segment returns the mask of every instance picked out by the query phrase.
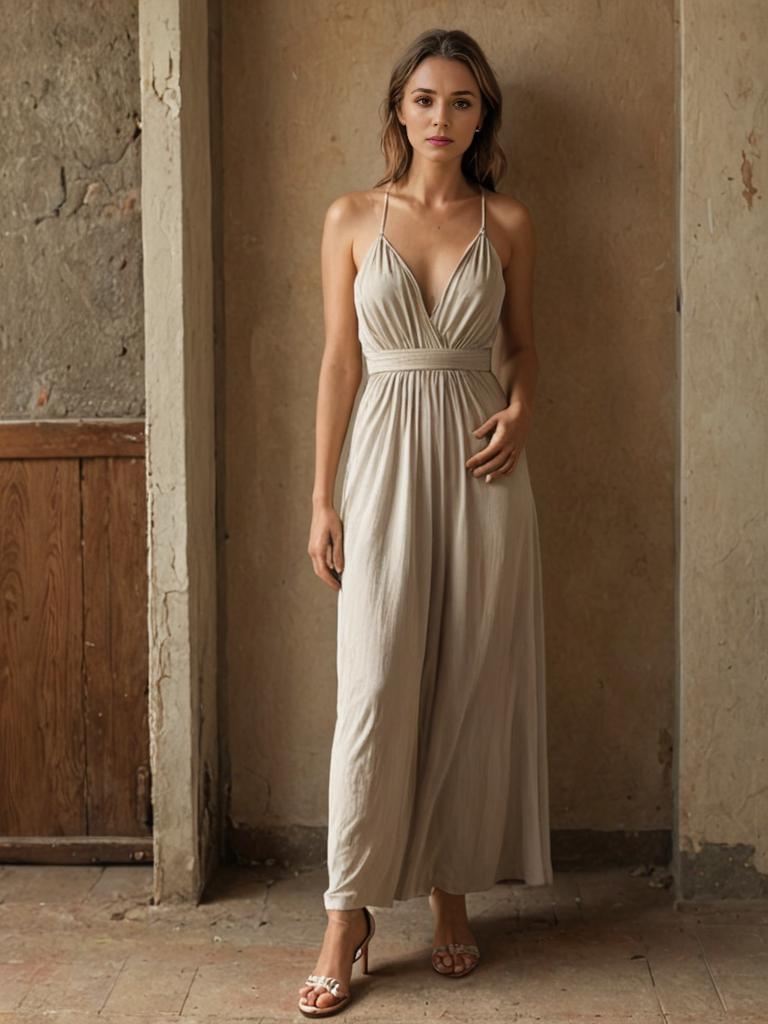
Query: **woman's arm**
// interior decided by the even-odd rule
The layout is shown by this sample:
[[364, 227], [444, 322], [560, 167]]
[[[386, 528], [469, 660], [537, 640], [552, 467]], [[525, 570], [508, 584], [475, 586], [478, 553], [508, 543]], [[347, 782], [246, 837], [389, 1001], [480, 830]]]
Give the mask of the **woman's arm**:
[[332, 566], [340, 573], [343, 568], [342, 524], [333, 506], [333, 495], [339, 460], [362, 375], [362, 359], [358, 336], [358, 327], [353, 298], [353, 288], [356, 270], [352, 254], [352, 242], [358, 214], [355, 196], [345, 195], [333, 201], [326, 212], [321, 247], [321, 262], [324, 311], [325, 342], [319, 375], [316, 414], [315, 451], [315, 477], [312, 495], [313, 512], [308, 550], [316, 574], [336, 590], [340, 586], [329, 570]]
[[532, 414], [539, 367], [534, 341], [533, 310], [533, 291], [536, 250], [533, 224], [530, 212], [521, 202], [514, 200], [511, 208], [505, 211], [512, 254], [504, 273], [506, 294], [501, 313], [501, 341], [502, 363], [498, 377], [508, 397], [508, 405], [511, 410]]

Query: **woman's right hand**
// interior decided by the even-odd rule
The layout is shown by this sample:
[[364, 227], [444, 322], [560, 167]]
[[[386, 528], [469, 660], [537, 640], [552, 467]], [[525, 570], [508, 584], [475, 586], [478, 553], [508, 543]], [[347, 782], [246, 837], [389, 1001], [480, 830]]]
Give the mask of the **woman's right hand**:
[[335, 568], [339, 574], [343, 569], [343, 558], [342, 523], [332, 504], [323, 503], [314, 506], [310, 532], [308, 551], [316, 575], [337, 591], [341, 589], [341, 585], [332, 574], [331, 568]]

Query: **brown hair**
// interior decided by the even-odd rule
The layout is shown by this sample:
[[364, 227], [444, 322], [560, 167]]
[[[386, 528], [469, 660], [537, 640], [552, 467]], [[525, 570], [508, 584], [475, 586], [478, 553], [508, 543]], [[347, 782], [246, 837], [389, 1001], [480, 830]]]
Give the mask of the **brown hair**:
[[493, 191], [506, 170], [507, 160], [496, 138], [501, 122], [502, 97], [497, 79], [487, 59], [473, 38], [461, 30], [430, 29], [422, 33], [415, 39], [396, 63], [392, 71], [387, 96], [382, 105], [384, 121], [381, 137], [381, 147], [386, 163], [385, 174], [373, 187], [396, 181], [407, 171], [412, 160], [413, 148], [408, 140], [406, 130], [397, 117], [396, 105], [402, 101], [406, 82], [419, 64], [426, 58], [434, 56], [463, 61], [473, 73], [480, 88], [482, 109], [484, 114], [480, 131], [475, 133], [473, 141], [462, 157], [462, 171], [467, 179]]

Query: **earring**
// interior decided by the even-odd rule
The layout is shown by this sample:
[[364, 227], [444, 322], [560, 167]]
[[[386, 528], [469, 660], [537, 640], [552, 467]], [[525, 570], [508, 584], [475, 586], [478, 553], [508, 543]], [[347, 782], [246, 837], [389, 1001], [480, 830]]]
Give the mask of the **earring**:
[[480, 127], [476, 127], [475, 132], [479, 132], [480, 131]]

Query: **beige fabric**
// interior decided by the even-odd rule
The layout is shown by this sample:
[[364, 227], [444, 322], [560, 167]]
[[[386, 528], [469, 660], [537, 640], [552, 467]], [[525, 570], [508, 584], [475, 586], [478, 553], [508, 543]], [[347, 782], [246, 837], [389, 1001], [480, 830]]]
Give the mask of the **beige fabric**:
[[546, 737], [543, 610], [538, 528], [525, 451], [512, 473], [487, 484], [464, 467], [465, 460], [486, 443], [471, 431], [507, 403], [504, 391], [490, 368], [490, 354], [506, 289], [500, 261], [485, 231], [485, 192], [481, 193], [481, 227], [460, 260], [430, 316], [414, 276], [384, 235], [388, 194], [384, 198], [380, 232], [367, 254], [354, 283], [359, 335], [370, 373], [353, 424], [339, 510], [343, 525], [345, 563], [337, 607], [337, 714], [330, 760], [328, 856], [329, 885], [323, 896], [326, 909], [380, 906], [428, 893], [432, 884], [455, 894], [488, 889], [498, 880], [516, 878], [531, 885], [551, 883]]

